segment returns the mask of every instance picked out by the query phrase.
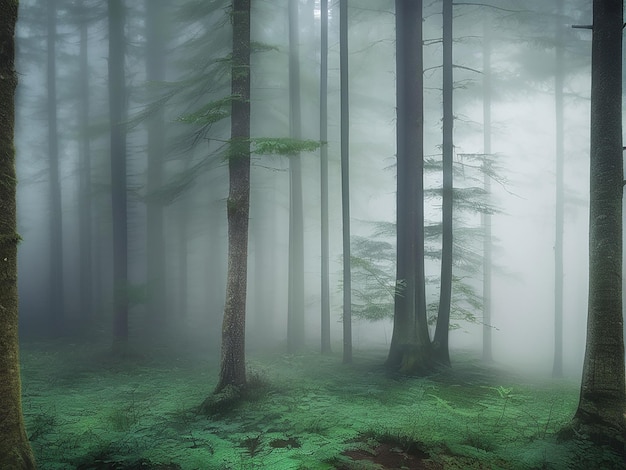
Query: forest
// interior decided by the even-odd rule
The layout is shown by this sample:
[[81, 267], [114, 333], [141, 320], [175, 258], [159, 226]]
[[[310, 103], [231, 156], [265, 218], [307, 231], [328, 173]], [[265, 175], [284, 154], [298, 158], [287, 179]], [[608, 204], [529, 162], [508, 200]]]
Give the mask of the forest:
[[292, 469], [296, 470], [453, 469], [626, 469], [626, 381], [623, 298], [623, 27], [623, 0], [168, 0], [0, 0], [0, 261], [0, 469], [163, 470]]

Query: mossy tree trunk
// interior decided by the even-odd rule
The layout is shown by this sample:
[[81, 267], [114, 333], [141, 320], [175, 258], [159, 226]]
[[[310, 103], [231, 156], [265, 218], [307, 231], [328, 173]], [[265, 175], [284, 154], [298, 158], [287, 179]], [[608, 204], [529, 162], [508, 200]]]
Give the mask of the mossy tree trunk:
[[228, 386], [243, 387], [246, 383], [245, 346], [245, 331], [247, 276], [250, 176], [250, 15], [251, 0], [234, 0], [232, 13], [233, 43], [231, 89], [232, 95], [237, 98], [232, 100], [230, 154], [228, 163], [230, 188], [227, 203], [228, 235], [228, 261], [226, 294], [222, 332], [221, 361], [219, 380], [214, 392], [219, 393]]
[[622, 126], [622, 49], [623, 0], [593, 0], [591, 112], [590, 220], [589, 249], [589, 298], [586, 347], [579, 404], [572, 426], [590, 436], [594, 441], [616, 444], [623, 453], [626, 439], [626, 397], [624, 357], [622, 298], [622, 205], [623, 183]]
[[0, 469], [35, 469], [35, 460], [25, 430], [22, 413], [21, 398], [21, 389], [18, 344], [17, 255], [18, 236], [16, 232], [16, 186], [14, 133], [15, 111], [14, 96], [17, 83], [17, 76], [14, 66], [14, 37], [18, 8], [18, 2], [14, 0], [0, 0], [0, 262], [2, 266], [0, 270], [0, 404]]

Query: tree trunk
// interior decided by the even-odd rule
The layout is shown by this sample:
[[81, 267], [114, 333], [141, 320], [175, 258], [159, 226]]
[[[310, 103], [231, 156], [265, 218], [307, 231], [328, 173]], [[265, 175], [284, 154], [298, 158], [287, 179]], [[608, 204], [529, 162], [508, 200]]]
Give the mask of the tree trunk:
[[352, 363], [352, 336], [351, 303], [351, 261], [350, 238], [350, 201], [349, 178], [349, 88], [348, 37], [348, 7], [347, 0], [340, 0], [340, 87], [341, 152], [341, 170], [343, 245], [343, 363]]
[[250, 0], [234, 0], [232, 17], [233, 31], [233, 47], [231, 80], [232, 96], [239, 98], [232, 101], [230, 154], [228, 159], [230, 188], [227, 203], [228, 233], [228, 259], [227, 282], [222, 335], [221, 365], [219, 379], [215, 391], [220, 392], [227, 386], [243, 387], [246, 383], [245, 348], [245, 312], [246, 302], [250, 174]]
[[[491, 24], [487, 16], [483, 20], [483, 141], [483, 187], [487, 198], [491, 196], [490, 162], [492, 157], [491, 138]], [[483, 346], [482, 358], [484, 362], [493, 362], [492, 345], [491, 290], [492, 248], [492, 238], [491, 215], [484, 212], [481, 216], [481, 224], [483, 229]]]
[[50, 292], [50, 326], [53, 331], [59, 331], [64, 328], [63, 253], [61, 191], [59, 168], [58, 131], [56, 79], [56, 25], [57, 7], [56, 0], [49, 0], [47, 4], [47, 108], [48, 132], [49, 173], [50, 233]]
[[[157, 109], [149, 119], [147, 127], [147, 193], [146, 222], [147, 226], [146, 239], [146, 259], [147, 305], [148, 314], [159, 326], [164, 327], [166, 311], [165, 257], [163, 216], [163, 205], [158, 199], [150, 196], [162, 186], [164, 153], [166, 145], [163, 109]], [[165, 8], [166, 2], [162, 0], [146, 0], [145, 4], [146, 12], [146, 79], [150, 82], [160, 82], [165, 80], [165, 66], [164, 59], [166, 51], [165, 14]]]
[[443, 0], [443, 140], [442, 151], [443, 173], [442, 210], [442, 243], [440, 301], [433, 346], [433, 353], [435, 361], [446, 366], [450, 366], [449, 348], [448, 344], [452, 288], [453, 242], [453, 129], [454, 122], [453, 109], [453, 64], [452, 60], [453, 23], [452, 0]]
[[328, 137], [328, 110], [327, 106], [328, 90], [328, 0], [320, 0], [321, 37], [320, 46], [320, 140], [321, 144], [320, 151], [320, 181], [321, 203], [321, 353], [331, 353], [330, 322], [330, 296], [329, 251], [329, 205], [328, 182], [328, 147], [327, 143]]
[[25, 430], [22, 412], [18, 338], [17, 256], [17, 246], [19, 239], [16, 229], [16, 184], [14, 139], [15, 105], [14, 99], [17, 82], [17, 75], [14, 66], [14, 36], [18, 10], [18, 2], [13, 0], [0, 0], [0, 200], [2, 204], [0, 215], [0, 259], [3, 263], [3, 267], [0, 271], [0, 402], [2, 406], [0, 413], [0, 468], [23, 470], [35, 468], [35, 460]]
[[[302, 348], [305, 338], [304, 303], [304, 236], [302, 175], [301, 164], [301, 155], [297, 153], [289, 156], [290, 190], [289, 237], [288, 309], [288, 352], [294, 352]], [[289, 71], [290, 135], [293, 139], [301, 140], [300, 62], [299, 62], [298, 2], [290, 1], [288, 5], [289, 21]]]
[[406, 0], [396, 0], [396, 75], [397, 131], [397, 266], [393, 332], [387, 364], [391, 368], [407, 374], [424, 372], [430, 367], [431, 349], [426, 314], [424, 256], [423, 139], [423, 64], [422, 41], [422, 1]]
[[109, 10], [109, 58], [108, 63], [110, 120], [111, 130], [110, 141], [111, 163], [111, 190], [113, 237], [114, 318], [113, 331], [115, 352], [123, 353], [127, 345], [128, 335], [128, 274], [127, 257], [128, 253], [127, 226], [126, 144], [126, 100], [125, 71], [125, 36], [124, 32], [125, 10], [122, 0], [110, 0], [108, 4]]
[[564, 84], [564, 50], [563, 25], [561, 21], [563, 14], [563, 0], [558, 0], [557, 7], [555, 57], [555, 87], [556, 163], [556, 183], [555, 234], [555, 281], [554, 352], [552, 377], [562, 377], [563, 373], [563, 243], [564, 221], [564, 106], [563, 102]]
[[625, 384], [622, 301], [622, 204], [623, 182], [622, 127], [622, 47], [623, 0], [594, 0], [593, 7], [592, 73], [591, 81], [591, 128], [589, 298], [586, 347], [579, 404], [573, 422], [574, 427], [588, 435], [595, 441], [613, 443], [623, 452], [626, 439], [626, 388]]
[[80, 49], [79, 53], [80, 69], [80, 94], [79, 117], [80, 134], [79, 149], [79, 247], [80, 259], [79, 263], [80, 279], [80, 314], [87, 323], [93, 319], [93, 291], [92, 260], [93, 254], [92, 235], [91, 152], [89, 130], [90, 102], [89, 95], [89, 65], [88, 54], [89, 34], [87, 17], [88, 7], [83, 0], [80, 11]]

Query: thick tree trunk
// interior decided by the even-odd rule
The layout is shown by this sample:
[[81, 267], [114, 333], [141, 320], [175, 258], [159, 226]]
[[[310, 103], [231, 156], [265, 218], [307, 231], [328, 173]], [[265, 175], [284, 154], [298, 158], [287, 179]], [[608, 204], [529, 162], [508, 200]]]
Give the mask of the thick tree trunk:
[[[301, 155], [297, 153], [289, 156], [290, 190], [289, 237], [288, 311], [288, 352], [295, 352], [302, 348], [305, 338], [304, 303], [304, 240], [303, 197], [301, 159]], [[289, 72], [290, 136], [294, 139], [301, 139], [300, 63], [299, 58], [298, 2], [293, 2], [288, 3], [289, 23]]]
[[442, 243], [440, 300], [433, 346], [433, 353], [435, 361], [440, 364], [449, 366], [450, 362], [448, 341], [449, 333], [452, 287], [453, 247], [453, 129], [454, 122], [453, 109], [453, 70], [452, 47], [453, 5], [452, 0], [443, 0], [443, 141], [442, 150], [443, 172], [442, 211]]
[[321, 203], [321, 353], [331, 353], [330, 326], [330, 291], [329, 268], [329, 205], [328, 182], [328, 147], [326, 143], [328, 139], [327, 105], [328, 85], [328, 0], [320, 0], [320, 7], [321, 32], [320, 51], [320, 140], [321, 144], [320, 151], [320, 181]]
[[108, 4], [109, 10], [109, 58], [108, 63], [109, 85], [109, 101], [111, 130], [110, 141], [111, 163], [111, 191], [113, 238], [114, 317], [113, 322], [114, 348], [115, 352], [123, 353], [127, 345], [128, 333], [128, 274], [127, 257], [128, 253], [127, 226], [126, 144], [126, 112], [125, 59], [125, 36], [124, 32], [125, 12], [123, 0], [110, 0]]
[[341, 95], [340, 99], [341, 141], [341, 177], [342, 199], [342, 214], [343, 262], [343, 363], [352, 363], [351, 277], [350, 216], [349, 162], [349, 86], [348, 39], [348, 7], [347, 0], [340, 0], [339, 4], [340, 8], [340, 83]]
[[231, 136], [229, 162], [229, 178], [230, 186], [227, 204], [228, 232], [228, 263], [226, 295], [222, 333], [221, 365], [219, 379], [215, 391], [220, 392], [227, 386], [243, 387], [246, 383], [245, 348], [245, 314], [246, 300], [250, 180], [250, 13], [251, 0], [234, 0], [232, 17], [233, 33], [232, 76], [231, 81], [232, 95], [239, 98], [233, 100], [231, 116]]
[[396, 0], [396, 34], [397, 170], [397, 267], [393, 333], [387, 363], [388, 367], [406, 373], [422, 373], [430, 367], [431, 357], [431, 348], [426, 315], [424, 256], [423, 143], [423, 65], [422, 42], [422, 1]]
[[0, 256], [3, 266], [0, 270], [0, 404], [0, 469], [35, 469], [35, 460], [25, 431], [22, 413], [18, 339], [17, 257], [17, 246], [19, 237], [16, 231], [16, 183], [14, 138], [15, 104], [14, 100], [17, 76], [14, 66], [14, 35], [19, 3], [13, 0], [0, 0], [0, 199], [2, 206], [0, 212]]
[[591, 106], [591, 128], [589, 302], [586, 348], [579, 405], [572, 425], [596, 441], [614, 444], [623, 452], [626, 439], [626, 388], [625, 384], [622, 301], [622, 204], [623, 182], [622, 127], [622, 46], [623, 0], [593, 0], [593, 20]]

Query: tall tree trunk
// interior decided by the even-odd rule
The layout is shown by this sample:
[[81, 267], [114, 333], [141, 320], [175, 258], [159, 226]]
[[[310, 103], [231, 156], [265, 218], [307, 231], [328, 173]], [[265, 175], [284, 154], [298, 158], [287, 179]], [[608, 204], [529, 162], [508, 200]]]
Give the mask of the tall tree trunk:
[[340, 99], [341, 131], [341, 169], [343, 244], [343, 363], [352, 363], [352, 330], [351, 307], [351, 269], [350, 222], [349, 160], [349, 80], [348, 45], [348, 7], [347, 0], [340, 0], [340, 85], [341, 95]]
[[[491, 196], [490, 162], [492, 158], [491, 139], [491, 37], [491, 24], [487, 16], [483, 20], [483, 141], [483, 187], [487, 198]], [[484, 212], [481, 216], [481, 222], [483, 230], [483, 345], [482, 360], [490, 363], [493, 359], [492, 350], [491, 286], [492, 252], [492, 238], [491, 215]]]
[[320, 0], [321, 39], [320, 44], [320, 138], [321, 145], [320, 150], [320, 181], [321, 203], [321, 353], [331, 353], [330, 320], [329, 237], [329, 205], [328, 182], [328, 147], [327, 143], [328, 137], [328, 110], [327, 106], [328, 90], [328, 0]]
[[563, 15], [563, 0], [557, 0], [555, 59], [555, 105], [556, 145], [556, 198], [555, 221], [555, 276], [554, 349], [553, 368], [552, 373], [553, 377], [561, 377], [563, 373], [563, 243], [564, 221], [564, 105], [563, 101], [564, 75], [564, 49], [563, 26], [561, 22]]
[[125, 8], [122, 0], [110, 0], [108, 4], [109, 12], [109, 58], [108, 63], [110, 122], [111, 128], [110, 141], [111, 163], [111, 190], [113, 237], [114, 316], [113, 332], [114, 338], [114, 351], [123, 353], [127, 345], [128, 333], [128, 270], [127, 259], [128, 251], [127, 228], [127, 195], [126, 172], [126, 107], [127, 93], [125, 83], [125, 36], [124, 32], [125, 16]]
[[93, 319], [93, 294], [92, 259], [93, 255], [92, 236], [92, 206], [91, 173], [91, 154], [89, 130], [90, 109], [89, 88], [89, 62], [88, 55], [89, 35], [87, 15], [89, 10], [84, 0], [82, 1], [80, 12], [80, 49], [79, 53], [80, 71], [80, 82], [79, 86], [80, 92], [79, 121], [80, 132], [79, 143], [79, 247], [80, 259], [79, 263], [80, 279], [80, 313], [87, 323]]
[[56, 40], [57, 36], [56, 27], [57, 5], [55, 0], [49, 0], [47, 4], [47, 109], [48, 131], [49, 172], [50, 232], [50, 318], [52, 330], [57, 331], [62, 330], [64, 326], [63, 262], [61, 188], [59, 170], [58, 130], [57, 109], [56, 74]]
[[443, 141], [442, 150], [443, 172], [442, 213], [442, 243], [440, 301], [433, 346], [433, 354], [436, 361], [441, 364], [450, 366], [449, 348], [448, 344], [452, 288], [453, 244], [453, 130], [454, 123], [453, 108], [453, 59], [452, 55], [453, 33], [453, 5], [452, 0], [443, 0]]
[[[147, 307], [150, 318], [154, 319], [156, 324], [162, 327], [165, 320], [166, 308], [165, 260], [163, 215], [163, 205], [158, 199], [150, 196], [161, 188], [163, 176], [163, 162], [166, 143], [163, 110], [159, 108], [149, 119], [147, 129], [147, 193], [146, 222], [147, 226], [146, 237], [146, 259]], [[146, 0], [145, 4], [146, 12], [146, 79], [151, 82], [160, 82], [165, 80], [165, 63], [164, 59], [166, 46], [165, 19], [165, 11], [166, 2], [162, 0]]]
[[422, 1], [408, 0], [396, 0], [396, 61], [397, 155], [397, 266], [393, 332], [387, 363], [388, 367], [406, 373], [421, 373], [430, 366], [431, 346], [426, 315], [424, 257], [423, 138], [423, 64], [422, 41]]
[[219, 392], [229, 385], [240, 387], [246, 385], [245, 344], [245, 316], [246, 299], [250, 180], [250, 14], [251, 0], [233, 0], [232, 22], [233, 26], [233, 47], [231, 80], [232, 96], [239, 98], [232, 101], [230, 154], [228, 159], [230, 188], [227, 203], [228, 233], [228, 262], [226, 296], [222, 333], [221, 365], [218, 384], [215, 391]]
[[[303, 346], [305, 338], [304, 303], [304, 241], [303, 200], [301, 156], [298, 152], [289, 156], [290, 190], [289, 237], [288, 311], [288, 352], [295, 352]], [[299, 57], [298, 2], [290, 1], [288, 5], [289, 21], [289, 68], [290, 136], [294, 139], [301, 140], [300, 62]]]
[[35, 460], [25, 430], [22, 412], [18, 336], [17, 256], [17, 245], [19, 240], [16, 224], [16, 184], [14, 134], [15, 112], [15, 89], [17, 85], [17, 76], [14, 66], [15, 48], [14, 36], [18, 10], [18, 2], [14, 0], [0, 0], [0, 200], [2, 204], [0, 215], [0, 258], [3, 262], [3, 267], [0, 271], [0, 402], [2, 406], [0, 413], [0, 468], [23, 470], [35, 468]]
[[625, 383], [622, 299], [622, 205], [623, 183], [622, 126], [622, 49], [623, 0], [593, 0], [593, 25], [591, 91], [590, 237], [589, 266], [589, 303], [586, 344], [580, 398], [573, 425], [596, 441], [614, 443], [624, 454], [626, 437], [626, 387]]

